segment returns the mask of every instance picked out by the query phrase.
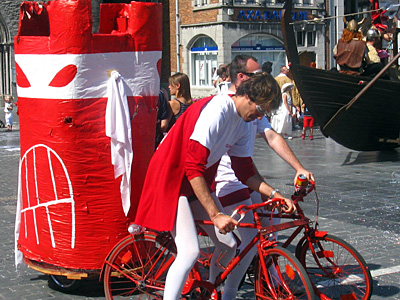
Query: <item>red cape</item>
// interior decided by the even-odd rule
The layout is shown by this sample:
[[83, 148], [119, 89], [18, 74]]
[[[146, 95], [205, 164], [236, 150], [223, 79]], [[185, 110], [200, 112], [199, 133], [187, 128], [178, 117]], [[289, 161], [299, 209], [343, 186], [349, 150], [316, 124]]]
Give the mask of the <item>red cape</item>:
[[198, 101], [189, 107], [170, 130], [167, 136], [161, 143], [151, 159], [147, 172], [136, 216], [134, 223], [149, 228], [160, 231], [172, 231], [175, 220], [182, 181], [185, 175], [185, 170], [184, 165], [186, 158], [188, 142], [202, 109], [214, 96], [211, 96]]

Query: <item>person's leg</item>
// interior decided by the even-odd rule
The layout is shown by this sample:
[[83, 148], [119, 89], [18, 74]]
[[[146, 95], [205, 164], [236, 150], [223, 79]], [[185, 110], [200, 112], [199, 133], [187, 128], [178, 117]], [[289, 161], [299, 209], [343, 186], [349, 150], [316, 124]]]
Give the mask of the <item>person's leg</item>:
[[171, 232], [177, 248], [177, 255], [167, 274], [163, 300], [179, 300], [184, 284], [189, 273], [200, 254], [196, 228], [188, 201], [186, 197], [180, 197], [178, 203], [177, 214], [174, 228]]
[[309, 121], [310, 135], [310, 140], [313, 140], [313, 132], [314, 122], [314, 118], [312, 117], [311, 116]]
[[[240, 262], [233, 270], [231, 274], [229, 274], [225, 282], [224, 289], [222, 296], [222, 300], [232, 300], [236, 299], [237, 294], [238, 290], [241, 280], [245, 274], [253, 258], [257, 252], [257, 248], [253, 247], [249, 252]], [[244, 228], [239, 227], [238, 231], [240, 235], [241, 243], [238, 248], [241, 252], [245, 248], [254, 237], [257, 233], [256, 229]], [[240, 205], [252, 205], [251, 199], [247, 199], [247, 200], [231, 205], [224, 207], [225, 212], [228, 214], [232, 214], [235, 209]], [[251, 213], [247, 213], [241, 222], [246, 223], [253, 223], [253, 216]]]
[[[214, 251], [211, 259], [210, 266], [209, 281], [214, 283], [216, 278], [223, 270], [219, 266], [221, 265], [225, 267], [230, 261], [234, 256], [236, 252], [236, 241], [232, 233], [225, 234], [220, 234], [218, 230], [215, 226], [207, 225], [203, 225], [202, 228], [207, 234], [210, 238], [214, 244]], [[199, 201], [192, 201], [190, 205], [195, 219], [204, 220], [210, 220], [208, 215]], [[219, 201], [214, 194], [212, 194], [213, 198], [220, 210], [224, 212], [224, 210], [221, 205]]]
[[[248, 268], [257, 252], [257, 248], [255, 245], [244, 258], [240, 262], [240, 264], [235, 267], [231, 274], [227, 277], [224, 288], [224, 292], [222, 296], [222, 300], [232, 300], [236, 299], [237, 294], [240, 283]], [[241, 243], [237, 249], [241, 252], [249, 244], [256, 234], [256, 229], [242, 228], [239, 227], [238, 229], [241, 239]], [[224, 207], [226, 213], [231, 214], [240, 204], [247, 205], [261, 203], [262, 201], [261, 195], [257, 192], [253, 191], [250, 195], [251, 199], [246, 200], [236, 204]], [[251, 213], [247, 213], [242, 221], [244, 223], [253, 223], [253, 216]], [[271, 222], [271, 218], [264, 218], [262, 221], [262, 225], [265, 227], [270, 226]], [[281, 219], [275, 218], [272, 221], [273, 225], [279, 224]], [[275, 238], [277, 240], [277, 232], [274, 232]]]

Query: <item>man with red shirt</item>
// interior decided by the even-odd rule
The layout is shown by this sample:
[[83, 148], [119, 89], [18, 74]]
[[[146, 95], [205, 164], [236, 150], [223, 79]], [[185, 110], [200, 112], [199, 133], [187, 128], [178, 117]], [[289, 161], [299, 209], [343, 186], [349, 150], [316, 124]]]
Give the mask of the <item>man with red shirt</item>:
[[[238, 221], [222, 213], [223, 209], [215, 195], [210, 192], [210, 186], [214, 178], [221, 157], [226, 153], [231, 157], [232, 167], [240, 180], [248, 186], [266, 196], [274, 194], [274, 189], [263, 181], [261, 177], [254, 169], [249, 146], [250, 135], [246, 122], [250, 122], [277, 108], [280, 102], [280, 88], [271, 75], [264, 73], [260, 73], [253, 76], [238, 87], [235, 95], [220, 95], [197, 102], [190, 107], [179, 119], [162, 142], [151, 160], [145, 181], [135, 221], [136, 224], [160, 231], [171, 231], [177, 247], [177, 256], [168, 273], [164, 293], [164, 300], [179, 299], [184, 284], [189, 272], [199, 255], [199, 248], [193, 215], [197, 213], [190, 210], [189, 201], [196, 197], [202, 205], [219, 232], [217, 246], [226, 251], [225, 257], [228, 261], [235, 253], [236, 243], [231, 233]], [[287, 206], [284, 210], [289, 213], [294, 211], [293, 203], [289, 199], [285, 199]], [[284, 198], [281, 194], [277, 193], [274, 196]]]

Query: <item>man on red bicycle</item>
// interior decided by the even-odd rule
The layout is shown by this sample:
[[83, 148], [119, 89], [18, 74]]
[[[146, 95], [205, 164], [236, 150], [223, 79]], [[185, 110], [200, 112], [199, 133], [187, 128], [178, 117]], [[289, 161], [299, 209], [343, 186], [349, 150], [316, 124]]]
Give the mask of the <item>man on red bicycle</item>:
[[[219, 161], [226, 152], [231, 157], [232, 167], [238, 178], [248, 186], [264, 195], [270, 196], [274, 189], [263, 181], [261, 177], [254, 169], [250, 150], [248, 146], [250, 137], [246, 122], [250, 122], [277, 108], [281, 100], [279, 86], [270, 74], [262, 73], [253, 76], [239, 86], [235, 95], [219, 95], [209, 99], [204, 99], [193, 104], [178, 120], [158, 148], [150, 162], [136, 216], [135, 223], [145, 227], [161, 231], [171, 231], [177, 247], [177, 256], [168, 273], [165, 286], [164, 299], [179, 299], [184, 284], [189, 272], [199, 256], [199, 248], [196, 228], [193, 217], [197, 213], [190, 210], [189, 201], [199, 201], [218, 230], [216, 245], [226, 251], [225, 258], [228, 262], [235, 253], [236, 243], [231, 233], [238, 221], [224, 214], [221, 206], [215, 195], [210, 192], [210, 186], [214, 178]], [[288, 214], [295, 209], [291, 200], [285, 199]], [[276, 197], [284, 198], [281, 194], [275, 193]]]

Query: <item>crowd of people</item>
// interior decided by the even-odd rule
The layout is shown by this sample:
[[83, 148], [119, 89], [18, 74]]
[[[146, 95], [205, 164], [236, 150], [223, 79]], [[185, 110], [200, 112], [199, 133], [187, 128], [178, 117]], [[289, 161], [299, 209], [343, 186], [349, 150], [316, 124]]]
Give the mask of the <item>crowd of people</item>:
[[[384, 67], [387, 62], [388, 54], [382, 47], [382, 38], [390, 42], [391, 36], [386, 33], [383, 33], [374, 26], [369, 26], [364, 35], [360, 27], [365, 23], [365, 19], [357, 23], [353, 18], [350, 22], [344, 19], [346, 26], [343, 30], [342, 35], [333, 51], [335, 60], [339, 66], [339, 72], [353, 75], [373, 77], [377, 75]], [[388, 72], [386, 72], [380, 76], [384, 79], [391, 79]], [[397, 77], [392, 80], [398, 80], [398, 75]]]
[[[308, 118], [312, 118], [310, 114], [303, 104], [303, 102], [292, 78], [288, 67], [283, 65], [280, 69], [280, 73], [274, 78], [280, 88], [282, 96], [281, 104], [278, 109], [272, 111], [268, 119], [271, 123], [273, 129], [284, 137], [290, 140], [292, 139], [292, 130], [297, 129], [301, 129], [303, 122], [303, 117], [306, 112]], [[156, 141], [156, 148], [169, 130], [176, 121], [182, 114], [193, 102], [190, 90], [190, 82], [188, 76], [182, 73], [177, 73], [169, 77], [169, 94], [165, 89], [161, 88], [159, 97], [157, 122]], [[218, 69], [214, 68], [212, 79], [216, 95], [222, 95], [229, 94], [233, 83], [231, 68], [231, 64], [220, 64]], [[269, 61], [265, 61], [257, 71], [271, 74], [273, 63]], [[313, 140], [312, 129], [309, 140]], [[304, 140], [304, 127], [302, 137]], [[316, 67], [314, 61], [312, 66]]]

